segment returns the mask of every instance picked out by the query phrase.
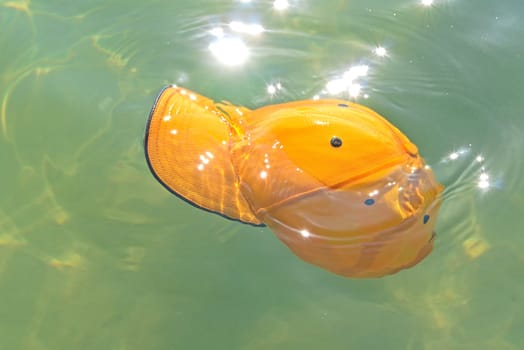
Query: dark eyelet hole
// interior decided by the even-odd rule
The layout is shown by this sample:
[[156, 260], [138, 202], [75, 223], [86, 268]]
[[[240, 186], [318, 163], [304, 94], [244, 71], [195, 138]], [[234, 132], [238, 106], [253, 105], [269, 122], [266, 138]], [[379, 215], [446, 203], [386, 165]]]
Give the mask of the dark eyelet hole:
[[342, 146], [342, 141], [339, 137], [335, 136], [333, 136], [330, 141], [331, 146], [337, 148]]

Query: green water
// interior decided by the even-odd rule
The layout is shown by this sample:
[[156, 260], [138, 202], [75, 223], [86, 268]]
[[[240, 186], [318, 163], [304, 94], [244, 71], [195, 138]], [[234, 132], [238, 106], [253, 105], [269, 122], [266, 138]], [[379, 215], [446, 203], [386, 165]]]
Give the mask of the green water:
[[[524, 341], [524, 124], [522, 83], [524, 79], [524, 5], [520, 0], [494, 1], [436, 0], [430, 8], [413, 1], [387, 0], [359, 1], [291, 1], [288, 10], [274, 10], [272, 1], [111, 1], [1, 0], [0, 15], [0, 349], [476, 349], [524, 349]], [[216, 100], [225, 99], [250, 107], [316, 96], [327, 97], [326, 86], [354, 65], [368, 65], [368, 74], [358, 79], [361, 89], [357, 101], [376, 109], [402, 129], [418, 146], [438, 177], [448, 188], [437, 227], [438, 238], [434, 252], [417, 267], [383, 279], [355, 280], [341, 278], [297, 260], [267, 229], [243, 225], [197, 209], [169, 194], [151, 175], [145, 163], [142, 144], [144, 126], [155, 95], [165, 83], [178, 83]], [[224, 66], [207, 47], [217, 38], [209, 32], [219, 26], [226, 36], [242, 39], [250, 51], [245, 64]], [[236, 32], [227, 24], [234, 20], [261, 24], [266, 30], [258, 35]], [[281, 88], [269, 95], [266, 86], [279, 83]], [[387, 50], [383, 58], [374, 51], [379, 45]], [[347, 91], [337, 96], [349, 98]]]

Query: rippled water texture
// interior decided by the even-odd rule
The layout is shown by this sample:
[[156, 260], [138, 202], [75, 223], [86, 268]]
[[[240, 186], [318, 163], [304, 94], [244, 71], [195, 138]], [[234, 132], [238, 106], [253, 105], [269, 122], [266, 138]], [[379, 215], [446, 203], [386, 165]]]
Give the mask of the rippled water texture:
[[[13, 349], [462, 349], [524, 349], [524, 214], [524, 101], [522, 97], [524, 38], [524, 5], [520, 0], [496, 1], [398, 1], [149, 1], [1, 1], [0, 9], [0, 348]], [[411, 138], [446, 189], [439, 218], [434, 252], [416, 267], [383, 279], [357, 280], [341, 278], [298, 260], [268, 229], [231, 222], [192, 207], [165, 191], [150, 174], [144, 159], [142, 140], [146, 119], [157, 91], [168, 83], [180, 84], [216, 100], [223, 99], [252, 108], [272, 103], [308, 98], [339, 97], [353, 100], [377, 110]]]

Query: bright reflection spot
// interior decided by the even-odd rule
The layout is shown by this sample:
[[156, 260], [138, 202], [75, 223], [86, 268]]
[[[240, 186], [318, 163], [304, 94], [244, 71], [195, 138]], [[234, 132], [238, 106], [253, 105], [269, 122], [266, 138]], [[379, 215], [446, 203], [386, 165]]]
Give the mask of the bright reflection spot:
[[476, 161], [480, 163], [484, 161], [484, 157], [480, 155], [476, 157]]
[[355, 80], [367, 75], [369, 68], [367, 65], [357, 65], [359, 66], [354, 66], [345, 72], [343, 74], [342, 78], [333, 79], [326, 84], [326, 89], [329, 94], [339, 94], [343, 92], [347, 92], [353, 97], [359, 97], [361, 90], [361, 85], [355, 82]]
[[369, 68], [369, 66], [365, 65], [357, 65], [359, 66], [354, 66], [344, 73], [343, 77], [347, 80], [353, 80], [367, 75]]
[[380, 47], [380, 46], [376, 48], [375, 48], [374, 52], [377, 56], [382, 57], [386, 56], [387, 55], [387, 51], [384, 47]]
[[229, 26], [232, 31], [249, 34], [254, 35], [258, 35], [265, 31], [264, 29], [261, 25], [257, 24], [248, 24], [238, 21], [233, 21], [229, 23]]
[[369, 194], [370, 198], [371, 197], [378, 195], [379, 191], [377, 190], [373, 190], [375, 191], [371, 191]]
[[175, 129], [173, 129], [169, 132], [173, 135], [176, 135], [177, 134], [177, 130]]
[[351, 84], [349, 88], [349, 92], [350, 96], [354, 97], [358, 97], [360, 93], [361, 88], [360, 84]]
[[190, 94], [189, 97], [191, 100], [195, 101], [197, 98], [195, 94]]
[[489, 179], [489, 175], [485, 173], [483, 173], [479, 175], [478, 187], [482, 189], [486, 189], [490, 187]]
[[235, 38], [221, 38], [213, 42], [209, 45], [209, 49], [216, 58], [220, 62], [224, 64], [233, 66], [238, 65], [245, 63], [249, 55], [249, 51], [247, 47], [241, 39]]
[[[443, 158], [442, 162], [446, 163], [445, 162], [457, 160], [458, 158], [463, 156], [470, 152], [470, 148], [469, 148], [464, 147], [452, 152]], [[471, 146], [472, 145], [468, 146], [471, 147]]]
[[287, 0], [275, 0], [273, 3], [273, 5], [274, 9], [282, 11], [282, 10], [286, 10], [289, 6], [289, 4]]
[[201, 163], [197, 165], [197, 169], [200, 171], [204, 170], [205, 166], [206, 164], [207, 166], [210, 162], [210, 159], [214, 159], [212, 158], [214, 157], [212, 153], [208, 151], [206, 151], [205, 154], [200, 155], [199, 158], [201, 162]]
[[459, 155], [457, 152], [454, 152], [452, 153], [447, 157], [451, 160], [455, 160], [458, 159]]
[[320, 96], [318, 95], [314, 95], [312, 99], [315, 100], [319, 100], [320, 98]]
[[209, 31], [211, 35], [212, 35], [218, 38], [222, 38], [224, 36], [224, 32], [222, 28], [220, 27], [215, 27]]
[[425, 6], [431, 6], [433, 4], [433, 0], [421, 0], [421, 4]]
[[185, 72], [179, 72], [176, 78], [177, 83], [183, 84], [187, 82], [188, 80], [188, 74]]
[[278, 84], [269, 84], [267, 87], [267, 92], [269, 95], [273, 95], [277, 93], [277, 91], [282, 89], [282, 87], [280, 83], [276, 83]]
[[268, 174], [267, 171], [263, 170], [264, 171], [261, 171], [259, 175], [261, 179], [266, 179]]
[[201, 155], [200, 158], [203, 164], [207, 164], [209, 163], [209, 159], [207, 158], [203, 155]]
[[300, 231], [300, 233], [304, 238], [308, 238], [310, 235], [309, 231], [305, 229], [304, 229]]
[[163, 121], [167, 121], [166, 122], [170, 120], [171, 118], [171, 116], [169, 115], [167, 115], [163, 117]]
[[329, 94], [338, 94], [346, 90], [348, 85], [346, 81], [343, 79], [335, 79], [330, 81], [326, 84], [326, 88]]

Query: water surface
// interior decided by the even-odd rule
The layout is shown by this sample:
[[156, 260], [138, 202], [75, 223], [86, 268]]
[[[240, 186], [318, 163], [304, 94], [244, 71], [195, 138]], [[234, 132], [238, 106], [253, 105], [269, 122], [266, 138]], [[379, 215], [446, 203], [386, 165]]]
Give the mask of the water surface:
[[[0, 1], [0, 299], [0, 349], [435, 349], [524, 349], [524, 234], [524, 128], [522, 88], [524, 43], [523, 4], [517, 0], [503, 2], [442, 0], [426, 6], [416, 1], [290, 1], [287, 10], [275, 9], [273, 1], [82, 1]], [[400, 128], [415, 142], [441, 182], [448, 186], [438, 225], [435, 251], [418, 266], [390, 277], [371, 280], [344, 279], [297, 260], [268, 230], [232, 222], [192, 207], [165, 191], [148, 172], [142, 148], [143, 131], [149, 110], [160, 87], [170, 83], [180, 84], [216, 100], [224, 99], [253, 108], [272, 103], [308, 98], [337, 97], [351, 99], [376, 109]]]

